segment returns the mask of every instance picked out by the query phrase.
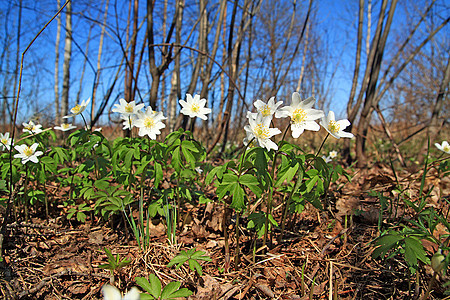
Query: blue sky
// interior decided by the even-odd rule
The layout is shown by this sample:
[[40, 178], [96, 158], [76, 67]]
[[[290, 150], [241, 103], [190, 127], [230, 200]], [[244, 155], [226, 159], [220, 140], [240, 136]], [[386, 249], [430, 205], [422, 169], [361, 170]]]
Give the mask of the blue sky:
[[[327, 77], [335, 73], [331, 88], [329, 108], [335, 111], [339, 118], [345, 117], [345, 108], [350, 90], [350, 86], [353, 73], [357, 14], [358, 1], [332, 0], [321, 0], [313, 2], [317, 9], [316, 14], [321, 38], [328, 49], [330, 62], [327, 69]], [[34, 110], [47, 112], [53, 109], [53, 99], [54, 45], [56, 22], [54, 21], [36, 41], [26, 55], [19, 120], [26, 120]], [[24, 6], [22, 22], [23, 30], [23, 38], [20, 43], [21, 51], [32, 37], [52, 15], [56, 10], [56, 0], [41, 0], [37, 1], [23, 0]], [[74, 29], [77, 30], [75, 40], [84, 51], [89, 29], [87, 25], [86, 18], [100, 19], [103, 8], [103, 1], [97, 2], [88, 11], [75, 10], [78, 14], [74, 18]], [[19, 0], [0, 2], [0, 22], [1, 30], [14, 30], [17, 23], [17, 4]], [[78, 83], [83, 57], [75, 43], [72, 56], [73, 62], [72, 70], [71, 106], [78, 91]], [[402, 2], [398, 5], [393, 26], [392, 37], [398, 36], [398, 28], [405, 21], [404, 8], [410, 2]], [[90, 97], [92, 90], [93, 73], [87, 65], [84, 80], [84, 87], [81, 93], [81, 100]], [[113, 65], [117, 60], [117, 52], [113, 47], [104, 50], [102, 66]], [[117, 11], [122, 20], [126, 20], [126, 14], [121, 16], [120, 11], [127, 11], [127, 1], [113, 1], [117, 6], [110, 5], [110, 12]], [[88, 56], [95, 67], [96, 61], [97, 45], [91, 44]], [[379, 9], [379, 1], [373, 0], [373, 23], [376, 23], [376, 15]], [[99, 87], [100, 94], [105, 93], [111, 79], [107, 79]], [[60, 60], [61, 58], [60, 72], [62, 72], [62, 55], [64, 33], [62, 34]], [[142, 74], [142, 79], [150, 83], [149, 74]], [[144, 15], [145, 1], [141, 1], [141, 14]], [[440, 0], [440, 9], [445, 9], [445, 0]], [[99, 27], [95, 26], [92, 34], [99, 34]], [[111, 42], [114, 33], [109, 32], [110, 36], [105, 38]], [[0, 84], [4, 83], [5, 77], [0, 74]], [[7, 20], [6, 13], [9, 8], [12, 12]], [[7, 68], [7, 64], [2, 64], [2, 74]], [[115, 92], [112, 98], [120, 97], [119, 93]], [[300, 1], [302, 5], [307, 5], [307, 1]], [[28, 101], [37, 97], [40, 101]], [[113, 26], [115, 21], [111, 20], [109, 25]], [[27, 106], [27, 101], [35, 104]], [[15, 47], [14, 40], [11, 47]], [[9, 70], [14, 69], [9, 65]], [[2, 41], [2, 45], [7, 42]], [[448, 25], [446, 31], [448, 33]]]

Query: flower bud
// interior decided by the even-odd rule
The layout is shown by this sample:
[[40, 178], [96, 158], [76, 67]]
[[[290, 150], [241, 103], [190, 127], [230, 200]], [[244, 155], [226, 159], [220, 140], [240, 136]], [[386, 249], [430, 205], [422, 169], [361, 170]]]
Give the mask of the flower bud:
[[431, 261], [431, 265], [433, 269], [435, 272], [439, 272], [444, 268], [445, 262], [445, 257], [442, 253], [442, 251], [443, 250], [439, 249], [438, 250], [432, 257]]

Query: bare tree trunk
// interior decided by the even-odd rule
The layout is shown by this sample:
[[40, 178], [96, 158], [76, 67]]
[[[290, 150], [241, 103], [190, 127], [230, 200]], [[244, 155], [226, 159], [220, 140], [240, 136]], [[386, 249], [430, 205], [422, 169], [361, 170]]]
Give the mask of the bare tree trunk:
[[372, 19], [372, 0], [368, 0], [368, 4], [367, 19], [367, 25], [366, 44], [366, 57], [368, 57], [369, 56], [370, 48], [371, 27]]
[[66, 7], [66, 25], [65, 42], [64, 53], [63, 76], [63, 83], [61, 99], [61, 116], [64, 116], [68, 114], [69, 97], [70, 77], [70, 64], [72, 48], [72, 4], [73, 3], [69, 2]]
[[[366, 96], [357, 129], [356, 142], [356, 157], [358, 161], [358, 166], [362, 167], [367, 164], [367, 159], [365, 151], [365, 144], [367, 139], [367, 135], [372, 113], [376, 103], [374, 103], [377, 84], [386, 42], [389, 33], [397, 2], [397, 0], [392, 0], [384, 30], [380, 28], [380, 32], [383, 31], [382, 36], [375, 45], [374, 43], [375, 50], [374, 59], [371, 68], [368, 85], [366, 92]], [[384, 13], [380, 13], [381, 22], [377, 25], [382, 26], [384, 15]], [[384, 11], [383, 7], [381, 11]]]
[[[85, 72], [86, 68], [86, 64], [88, 63], [89, 43], [90, 44], [92, 29], [94, 25], [94, 22], [89, 28], [86, 45], [85, 52], [85, 59], [84, 59], [82, 68], [79, 82], [79, 86], [78, 91], [76, 97], [76, 103], [79, 103], [80, 101], [81, 94], [83, 85]], [[99, 79], [97, 78], [99, 77], [95, 76], [95, 80]], [[91, 68], [94, 72], [95, 74], [95, 69]]]
[[100, 37], [98, 52], [97, 59], [97, 68], [96, 79], [93, 90], [92, 95], [91, 104], [92, 102], [91, 111], [91, 119], [92, 121], [95, 117], [96, 105], [96, 97], [99, 81], [100, 83], [101, 69], [101, 58], [102, 54], [104, 37], [106, 30], [106, 26], [107, 18], [108, 14], [109, 0], [106, 0], [104, 16], [102, 26]]
[[[440, 117], [444, 103], [448, 98], [448, 92], [450, 80], [450, 55], [447, 62], [446, 69], [441, 83], [437, 97], [436, 97], [429, 125], [427, 128], [427, 135], [430, 141], [435, 141], [440, 129], [445, 121], [445, 120], [440, 119]], [[427, 143], [423, 143], [421, 153], [426, 152]], [[423, 162], [425, 157], [426, 156], [420, 156], [419, 161]]]
[[[246, 15], [246, 11], [248, 7], [249, 1], [245, 1], [244, 7], [242, 15], [241, 23], [236, 40], [234, 47], [233, 46], [233, 36], [234, 26], [235, 20], [234, 20], [236, 13], [238, 1], [236, 0], [234, 4], [231, 24], [230, 25], [228, 44], [227, 51], [228, 63], [229, 75], [228, 86], [227, 103], [222, 122], [221, 131], [225, 130], [224, 131], [223, 140], [221, 150], [223, 153], [228, 139], [229, 126], [233, 105], [235, 88], [231, 81], [235, 81], [237, 77], [239, 65], [240, 49], [242, 37], [244, 33], [243, 28], [245, 20]], [[235, 60], [232, 59], [235, 57]]]
[[[59, 124], [61, 121], [60, 111], [59, 92], [59, 49], [60, 45], [61, 25], [61, 17], [59, 14], [57, 17], [57, 29], [56, 33], [55, 50], [55, 68], [54, 81], [55, 107], [55, 124]], [[59, 0], [57, 0], [57, 10], [59, 10], [61, 5]]]
[[[310, 23], [308, 23], [306, 28], [305, 35], [304, 50], [303, 48], [302, 61], [301, 66], [300, 73], [296, 90], [299, 93], [302, 86], [304, 78], [305, 65], [308, 48], [309, 42], [309, 37]], [[362, 1], [364, 0], [360, 0]]]
[[[198, 43], [198, 49], [202, 52], [206, 52], [207, 34], [207, 23], [206, 4], [206, 0], [199, 0], [200, 21]], [[187, 93], [194, 94], [197, 84], [200, 73], [201, 68], [205, 59], [204, 54], [197, 53], [197, 59], [191, 77], [190, 83], [187, 90]], [[195, 122], [196, 118], [190, 118], [187, 116], [183, 116], [182, 128], [187, 129], [188, 121]], [[191, 126], [192, 130], [194, 130], [194, 126]]]
[[[175, 60], [175, 64], [171, 80], [171, 90], [169, 98], [169, 104], [170, 108], [169, 110], [171, 119], [169, 121], [171, 130], [175, 130], [177, 126], [177, 122], [176, 111], [178, 105], [178, 101], [181, 97], [180, 72], [181, 68], [180, 55], [176, 55]], [[175, 21], [176, 35], [175, 39], [177, 44], [181, 44], [181, 32], [182, 24], [184, 9], [184, 0], [178, 0], [177, 11], [177, 17]]]
[[[168, 107], [166, 111], [166, 97], [165, 93], [166, 87], [166, 78], [164, 72], [163, 72], [162, 76], [161, 87], [161, 102], [160, 107], [161, 105], [161, 111], [165, 114], [163, 115], [168, 116]], [[166, 0], [164, 1], [163, 16], [163, 22], [162, 26], [163, 36], [166, 36], [167, 26], [167, 11], [168, 1]], [[170, 129], [170, 124], [169, 127]]]
[[179, 55], [175, 60], [175, 68], [173, 72], [172, 71], [171, 82], [171, 89], [169, 97], [168, 119], [169, 127], [171, 131], [175, 131], [176, 117], [176, 111], [178, 100], [178, 92], [177, 94], [179, 82], [178, 77], [180, 66]]
[[[364, 15], [364, 0], [360, 0], [359, 3], [358, 26], [357, 41], [356, 53], [355, 58], [355, 66], [352, 84], [350, 95], [347, 105], [347, 114], [349, 117], [352, 113], [352, 110], [356, 109], [353, 105], [354, 99], [356, 92], [357, 87], [360, 68], [361, 53], [362, 43], [363, 21]], [[350, 139], [345, 139], [344, 143], [343, 156], [349, 165], [351, 163], [351, 159], [350, 152], [351, 154], [350, 143]], [[351, 131], [354, 119], [352, 119], [347, 131]], [[367, 33], [369, 36], [370, 30], [368, 27]], [[368, 51], [370, 49], [366, 46]], [[369, 6], [371, 5], [369, 0]], [[366, 38], [369, 40], [369, 37]]]

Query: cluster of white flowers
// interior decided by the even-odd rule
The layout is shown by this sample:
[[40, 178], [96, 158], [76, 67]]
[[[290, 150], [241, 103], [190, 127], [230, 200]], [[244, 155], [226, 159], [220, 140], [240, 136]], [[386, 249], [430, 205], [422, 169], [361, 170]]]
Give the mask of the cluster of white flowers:
[[[141, 104], [136, 105], [135, 101], [128, 102], [124, 99], [120, 99], [118, 104], [116, 104], [112, 111], [121, 114], [121, 118], [123, 121], [124, 129], [131, 129], [135, 127], [139, 128], [138, 136], [148, 136], [152, 139], [156, 139], [156, 136], [160, 134], [162, 129], [166, 126], [162, 121], [166, 119], [162, 112], [156, 112], [149, 106], [142, 111], [145, 105]], [[206, 103], [206, 99], [200, 99], [199, 95], [193, 96], [187, 93], [186, 97], [186, 101], [180, 99], [178, 103], [182, 106], [181, 113], [192, 118], [197, 117], [204, 120], [208, 120], [206, 114], [211, 113], [211, 109], [205, 107]]]
[[246, 134], [244, 141], [246, 145], [253, 140], [258, 146], [266, 148], [267, 150], [278, 149], [277, 144], [270, 140], [271, 137], [282, 132], [277, 128], [269, 128], [273, 117], [278, 118], [290, 117], [291, 121], [291, 130], [293, 138], [297, 138], [306, 130], [317, 131], [321, 128], [315, 121], [321, 118], [320, 125], [326, 129], [330, 134], [336, 138], [345, 137], [352, 138], [353, 134], [343, 131], [350, 123], [347, 119], [335, 121], [335, 117], [334, 112], [330, 111], [327, 117], [323, 111], [312, 108], [316, 100], [313, 96], [301, 101], [300, 93], [294, 92], [292, 95], [292, 101], [290, 106], [280, 107], [282, 102], [275, 102], [274, 96], [266, 103], [260, 100], [255, 101], [254, 105], [257, 109], [257, 113], [248, 112], [247, 117], [250, 123], [244, 127]]
[[[39, 143], [35, 143], [30, 146], [24, 144], [15, 146], [9, 132], [7, 132], [4, 134], [0, 133], [0, 151], [8, 150], [13, 146], [19, 153], [15, 154], [13, 158], [21, 158], [24, 165], [29, 161], [36, 163], [38, 162], [38, 158], [36, 158], [44, 153], [41, 151], [36, 151]], [[27, 124], [33, 123], [36, 128], [30, 128], [28, 129], [40, 130], [41, 125], [35, 126], [33, 122], [29, 121], [31, 122]]]

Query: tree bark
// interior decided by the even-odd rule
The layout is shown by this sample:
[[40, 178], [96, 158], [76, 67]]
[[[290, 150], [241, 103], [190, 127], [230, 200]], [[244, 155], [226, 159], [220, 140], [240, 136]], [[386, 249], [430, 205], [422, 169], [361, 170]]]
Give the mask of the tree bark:
[[[61, 17], [59, 14], [57, 17], [57, 27], [55, 43], [55, 66], [54, 83], [54, 87], [55, 101], [54, 99], [55, 107], [55, 121], [54, 119], [55, 124], [59, 124], [61, 121], [60, 111], [59, 90], [59, 53], [61, 29]], [[61, 5], [59, 0], [57, 0], [57, 10], [59, 10]]]
[[[375, 45], [374, 58], [372, 65], [364, 103], [357, 129], [356, 142], [356, 159], [357, 157], [359, 167], [366, 166], [367, 162], [367, 159], [365, 151], [365, 146], [367, 138], [367, 135], [372, 113], [375, 106], [376, 90], [378, 79], [387, 38], [390, 30], [397, 2], [397, 0], [393, 0], [389, 9], [387, 20], [384, 29], [380, 28], [381, 37]], [[379, 21], [378, 26], [382, 26], [384, 15], [384, 13], [380, 15], [381, 24]]]
[[72, 47], [72, 2], [69, 2], [66, 7], [66, 25], [65, 42], [64, 53], [63, 76], [63, 82], [61, 100], [61, 116], [64, 116], [68, 114], [69, 97], [70, 79], [70, 66]]
[[95, 116], [96, 108], [96, 97], [99, 81], [100, 83], [101, 69], [101, 58], [102, 54], [104, 37], [106, 30], [106, 26], [107, 18], [108, 14], [109, 0], [106, 0], [105, 6], [105, 10], [104, 15], [100, 37], [99, 45], [98, 49], [97, 62], [96, 78], [92, 94], [91, 104], [92, 102], [91, 111], [91, 120], [94, 120]]
[[[428, 124], [427, 131], [427, 136], [430, 141], [435, 141], [437, 136], [445, 121], [440, 118], [442, 109], [445, 101], [448, 100], [448, 92], [450, 80], [450, 55], [447, 61], [447, 65], [444, 74], [437, 96], [435, 100], [429, 125]], [[421, 147], [422, 149], [421, 153], [426, 153], [427, 143], [424, 142]], [[420, 162], [424, 162], [425, 156], [420, 156], [419, 159]]]
[[[362, 41], [363, 25], [364, 13], [364, 0], [360, 0], [359, 2], [358, 25], [357, 42], [355, 60], [355, 65], [353, 78], [351, 90], [349, 98], [347, 105], [347, 114], [349, 117], [352, 113], [352, 109], [357, 109], [353, 107], [354, 98], [356, 93], [360, 68], [361, 55]], [[345, 139], [344, 143], [343, 152], [343, 157], [349, 165], [351, 163], [351, 158], [350, 139]], [[352, 127], [352, 123], [354, 122], [354, 118], [350, 121], [351, 123], [349, 127], [348, 126], [348, 131], [351, 131]], [[368, 30], [369, 35], [370, 30]]]

